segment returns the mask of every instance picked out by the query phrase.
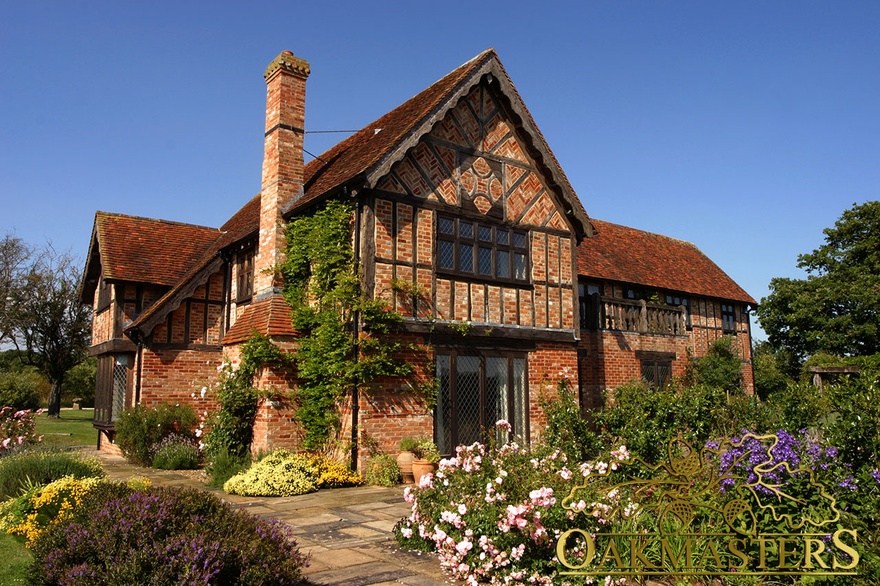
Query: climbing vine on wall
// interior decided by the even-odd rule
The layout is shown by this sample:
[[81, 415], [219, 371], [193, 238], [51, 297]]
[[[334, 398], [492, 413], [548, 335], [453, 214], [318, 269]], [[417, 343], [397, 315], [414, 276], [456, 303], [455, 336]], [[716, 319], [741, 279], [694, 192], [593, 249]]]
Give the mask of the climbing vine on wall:
[[382, 301], [366, 298], [356, 275], [352, 236], [353, 207], [345, 202], [332, 201], [312, 214], [295, 218], [289, 223], [287, 258], [281, 269], [284, 280], [284, 297], [292, 309], [294, 327], [303, 334], [295, 358], [299, 380], [296, 398], [299, 405], [296, 414], [305, 431], [303, 443], [306, 449], [316, 449], [325, 445], [340, 425], [338, 401], [354, 388], [366, 388], [379, 376], [405, 376], [413, 372], [410, 365], [394, 358], [401, 345], [389, 336], [403, 319], [398, 313], [386, 307]]
[[211, 430], [206, 439], [206, 448], [210, 457], [216, 456], [224, 448], [230, 455], [243, 456], [249, 451], [253, 436], [253, 427], [261, 394], [253, 385], [257, 370], [269, 363], [284, 365], [291, 362], [290, 355], [273, 344], [268, 337], [255, 332], [241, 347], [241, 355], [238, 368], [234, 368], [228, 362], [221, 367], [220, 378], [217, 389], [217, 398], [220, 406], [211, 423]]

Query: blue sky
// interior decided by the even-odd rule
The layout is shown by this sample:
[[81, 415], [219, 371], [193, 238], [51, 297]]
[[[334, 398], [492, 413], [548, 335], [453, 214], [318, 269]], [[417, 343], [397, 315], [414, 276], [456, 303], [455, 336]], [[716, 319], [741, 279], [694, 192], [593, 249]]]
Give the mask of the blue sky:
[[[282, 49], [310, 61], [306, 119], [307, 130], [359, 129], [488, 47], [494, 47], [591, 217], [692, 241], [758, 300], [766, 294], [771, 277], [800, 276], [795, 257], [822, 244], [823, 232], [850, 206], [880, 197], [880, 2], [799, 0], [543, 2], [246, 2], [0, 1], [0, 234], [11, 232], [35, 245], [47, 242], [84, 258], [96, 209], [218, 226], [259, 190], [265, 97], [264, 68]], [[305, 148], [317, 154], [346, 135], [307, 135]]]

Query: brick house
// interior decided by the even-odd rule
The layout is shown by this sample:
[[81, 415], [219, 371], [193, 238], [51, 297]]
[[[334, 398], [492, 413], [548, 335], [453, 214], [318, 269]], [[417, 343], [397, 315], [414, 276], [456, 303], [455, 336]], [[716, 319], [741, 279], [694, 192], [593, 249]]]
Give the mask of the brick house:
[[[404, 320], [398, 336], [420, 347], [415, 378], [438, 381], [437, 405], [432, 409], [403, 381], [389, 380], [365, 393], [354, 392], [343, 401], [341, 438], [350, 440], [358, 460], [366, 456], [359, 439], [367, 435], [392, 454], [401, 436], [433, 435], [443, 453], [481, 438], [481, 429], [504, 417], [517, 433], [535, 439], [544, 421], [539, 397], [553, 392], [560, 377], [580, 388], [585, 406], [593, 406], [600, 390], [643, 376], [656, 383], [682, 371], [690, 356], [699, 356], [720, 334], [735, 333], [751, 385], [747, 307], [756, 302], [691, 244], [590, 219], [493, 50], [488, 50], [305, 165], [303, 155], [305, 91], [308, 63], [284, 51], [266, 69], [267, 101], [262, 190], [219, 229], [97, 212], [82, 287], [82, 301], [94, 305], [92, 352], [99, 360], [95, 420], [101, 447], [112, 449], [113, 422], [123, 408], [137, 403], [196, 402], [198, 410], [213, 408], [209, 391], [203, 400], [199, 388], [212, 386], [223, 360], [237, 361], [239, 346], [256, 330], [294, 352], [297, 340], [274, 268], [285, 254], [285, 222], [336, 197], [354, 201], [353, 244], [363, 290], [400, 312]], [[264, 400], [255, 425], [255, 447], [297, 446], [298, 432], [292, 403]], [[262, 388], [296, 389], [295, 373], [265, 369], [257, 384]], [[422, 293], [417, 301], [392, 285], [396, 282], [416, 283]]]

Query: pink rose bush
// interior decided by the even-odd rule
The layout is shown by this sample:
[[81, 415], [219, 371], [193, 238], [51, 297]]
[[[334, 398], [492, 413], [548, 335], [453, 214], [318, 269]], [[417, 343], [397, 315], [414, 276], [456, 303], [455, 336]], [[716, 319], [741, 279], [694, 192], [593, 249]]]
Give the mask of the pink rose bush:
[[[504, 444], [459, 446], [454, 457], [441, 460], [437, 473], [424, 476], [419, 486], [406, 488], [404, 497], [412, 506], [410, 516], [401, 521], [395, 529], [398, 542], [404, 547], [436, 552], [443, 569], [452, 577], [468, 584], [490, 584], [497, 585], [530, 584], [544, 585], [592, 583], [592, 578], [560, 576], [555, 556], [556, 540], [566, 530], [577, 527], [593, 533], [600, 525], [595, 518], [564, 508], [562, 502], [576, 485], [595, 470], [569, 461], [563, 452], [539, 445], [529, 448], [512, 441]], [[507, 435], [501, 421], [495, 431]]]
[[34, 416], [42, 411], [18, 410], [7, 406], [0, 409], [0, 456], [5, 455], [42, 441], [42, 436], [38, 437], [35, 432], [35, 423]]

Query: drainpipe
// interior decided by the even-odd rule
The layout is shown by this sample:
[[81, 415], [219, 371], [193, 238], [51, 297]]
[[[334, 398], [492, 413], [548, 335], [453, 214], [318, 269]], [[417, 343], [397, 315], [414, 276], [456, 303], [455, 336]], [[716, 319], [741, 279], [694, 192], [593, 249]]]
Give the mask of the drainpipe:
[[225, 303], [224, 321], [221, 334], [221, 341], [223, 336], [230, 328], [232, 298], [231, 297], [233, 270], [232, 256], [228, 251], [220, 254], [226, 265], [226, 274], [224, 280], [224, 291], [223, 295]]
[[758, 397], [757, 391], [755, 385], [754, 362], [752, 333], [750, 312], [751, 308], [748, 304], [744, 304], [743, 312], [746, 316], [749, 346], [749, 367], [751, 371], [752, 389], [753, 397]]
[[[351, 455], [351, 469], [357, 472], [359, 447], [358, 438], [359, 414], [359, 398], [358, 381], [355, 381], [352, 391]], [[361, 218], [361, 200], [357, 196], [356, 190], [349, 194], [348, 189], [344, 187], [344, 192], [355, 199], [354, 253], [354, 276], [359, 279]], [[355, 310], [353, 317], [353, 333], [355, 341], [353, 348], [353, 358], [356, 362], [359, 357], [360, 312]]]
[[135, 386], [135, 406], [140, 403], [142, 376], [142, 361], [144, 345], [141, 337], [138, 335], [137, 352], [137, 366]]

